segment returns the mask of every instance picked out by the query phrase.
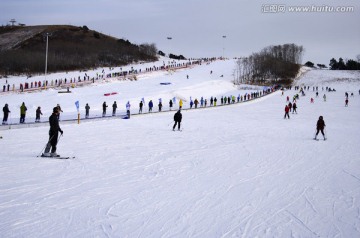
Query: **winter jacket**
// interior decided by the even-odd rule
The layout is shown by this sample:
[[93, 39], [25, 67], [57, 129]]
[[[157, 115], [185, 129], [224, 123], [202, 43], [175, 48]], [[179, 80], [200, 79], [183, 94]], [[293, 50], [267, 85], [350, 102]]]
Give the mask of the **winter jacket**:
[[174, 115], [174, 121], [179, 122], [181, 122], [182, 119], [182, 115], [180, 111], [181, 110], [177, 111]]
[[38, 108], [36, 111], [36, 117], [40, 117], [40, 115], [42, 115], [41, 109]]
[[108, 107], [105, 102], [104, 102], [102, 106], [103, 107], [103, 111], [106, 111], [107, 106]]
[[285, 112], [288, 113], [289, 112], [289, 108], [286, 104], [285, 108]]
[[20, 113], [21, 115], [25, 115], [27, 110], [27, 108], [24, 103], [23, 103], [21, 107], [20, 108]]
[[323, 119], [319, 119], [317, 122], [317, 130], [323, 130], [325, 127], [326, 126], [324, 120]]
[[4, 106], [3, 109], [4, 115], [8, 115], [8, 114], [10, 111], [8, 107], [9, 106]]
[[62, 131], [59, 125], [59, 120], [56, 114], [54, 112], [49, 118], [50, 130], [50, 134], [54, 134], [58, 133], [58, 131], [62, 132]]

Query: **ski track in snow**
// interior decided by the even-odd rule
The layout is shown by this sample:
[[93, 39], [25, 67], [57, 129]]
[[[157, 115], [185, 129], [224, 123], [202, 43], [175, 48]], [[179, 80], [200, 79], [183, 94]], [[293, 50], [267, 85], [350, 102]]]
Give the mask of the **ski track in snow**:
[[[79, 124], [60, 124], [65, 133], [59, 143], [58, 150], [61, 155], [77, 156], [75, 159], [63, 160], [36, 158], [37, 148], [42, 148], [47, 138], [47, 127], [25, 128], [1, 131], [0, 172], [1, 179], [0, 190], [0, 237], [250, 237], [360, 237], [360, 152], [358, 148], [360, 137], [359, 119], [360, 95], [351, 96], [349, 108], [344, 107], [344, 92], [360, 88], [360, 73], [323, 70], [311, 70], [295, 81], [297, 85], [305, 84], [311, 87], [297, 102], [298, 114], [290, 114], [290, 120], [283, 119], [286, 96], [292, 97], [297, 91], [286, 90], [283, 97], [280, 91], [251, 102], [221, 107], [183, 111], [182, 132], [171, 132], [173, 113], [158, 113], [135, 116], [128, 120], [97, 120]], [[157, 100], [159, 94], [163, 95], [163, 102], [176, 95], [187, 100], [204, 95], [237, 95], [238, 91], [229, 83], [232, 79], [233, 61], [223, 61], [175, 72], [171, 75], [150, 74], [136, 82], [116, 83], [112, 87], [120, 85], [122, 93], [117, 100], [126, 101], [132, 91], [131, 98], [141, 98], [145, 90], [139, 87], [140, 82], [147, 87], [147, 99]], [[328, 140], [313, 141], [315, 125], [319, 115], [324, 115]], [[88, 98], [88, 93], [96, 94], [95, 87], [76, 89]], [[158, 81], [173, 80], [173, 85], [167, 88], [158, 86]], [[9, 105], [17, 104], [19, 94], [7, 98]], [[65, 110], [73, 110], [73, 101], [62, 103]], [[322, 91], [321, 86], [336, 88], [336, 92], [329, 93]], [[38, 96], [34, 93], [26, 96], [35, 105]], [[318, 99], [312, 89], [313, 85], [320, 86]], [[49, 108], [55, 102], [49, 92]], [[326, 103], [321, 99], [324, 93], [328, 96]], [[101, 85], [102, 90], [109, 90], [109, 85]], [[184, 81], [186, 74], [190, 75], [191, 81]], [[310, 105], [310, 97], [315, 97], [315, 103]], [[210, 69], [214, 70], [214, 74], [209, 76]], [[216, 78], [223, 73], [225, 78]], [[0, 97], [2, 105], [5, 97]]]

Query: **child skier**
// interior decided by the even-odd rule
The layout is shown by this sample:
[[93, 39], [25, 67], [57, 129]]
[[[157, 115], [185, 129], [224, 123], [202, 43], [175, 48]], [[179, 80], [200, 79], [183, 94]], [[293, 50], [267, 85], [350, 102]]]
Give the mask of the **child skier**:
[[326, 127], [324, 120], [323, 121], [323, 116], [320, 116], [317, 122], [316, 129], [317, 131], [314, 139], [317, 140], [317, 136], [321, 130], [321, 132], [324, 138], [325, 141], [326, 139], [324, 131], [325, 125]]

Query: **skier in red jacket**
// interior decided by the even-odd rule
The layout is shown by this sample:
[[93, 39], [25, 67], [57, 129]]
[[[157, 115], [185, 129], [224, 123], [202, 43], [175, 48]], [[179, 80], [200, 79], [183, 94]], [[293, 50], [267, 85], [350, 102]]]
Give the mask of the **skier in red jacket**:
[[288, 119], [290, 119], [289, 114], [289, 110], [290, 110], [288, 105], [286, 105], [285, 108], [285, 113], [284, 118], [285, 120], [287, 115]]

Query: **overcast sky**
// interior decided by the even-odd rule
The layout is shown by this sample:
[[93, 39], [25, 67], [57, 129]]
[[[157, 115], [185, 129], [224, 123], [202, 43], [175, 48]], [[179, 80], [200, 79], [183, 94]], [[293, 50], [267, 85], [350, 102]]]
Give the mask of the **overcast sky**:
[[[332, 57], [348, 59], [355, 59], [360, 52], [360, 0], [354, 0], [243, 0], [115, 0], [0, 0], [0, 24], [5, 25], [12, 19], [27, 25], [37, 25], [68, 24], [78, 26], [86, 26], [94, 30], [120, 38], [128, 39], [131, 43], [155, 43], [158, 49], [168, 53], [181, 54], [187, 57], [207, 57], [224, 55], [228, 57], [247, 56], [269, 45], [292, 43], [303, 46], [306, 50], [302, 62], [310, 61], [327, 65]], [[314, 6], [316, 10], [325, 9], [323, 12], [290, 12], [290, 6]], [[353, 12], [326, 12], [325, 7], [354, 6]], [[276, 11], [274, 5], [281, 8]], [[172, 41], [166, 38], [172, 36]]]

